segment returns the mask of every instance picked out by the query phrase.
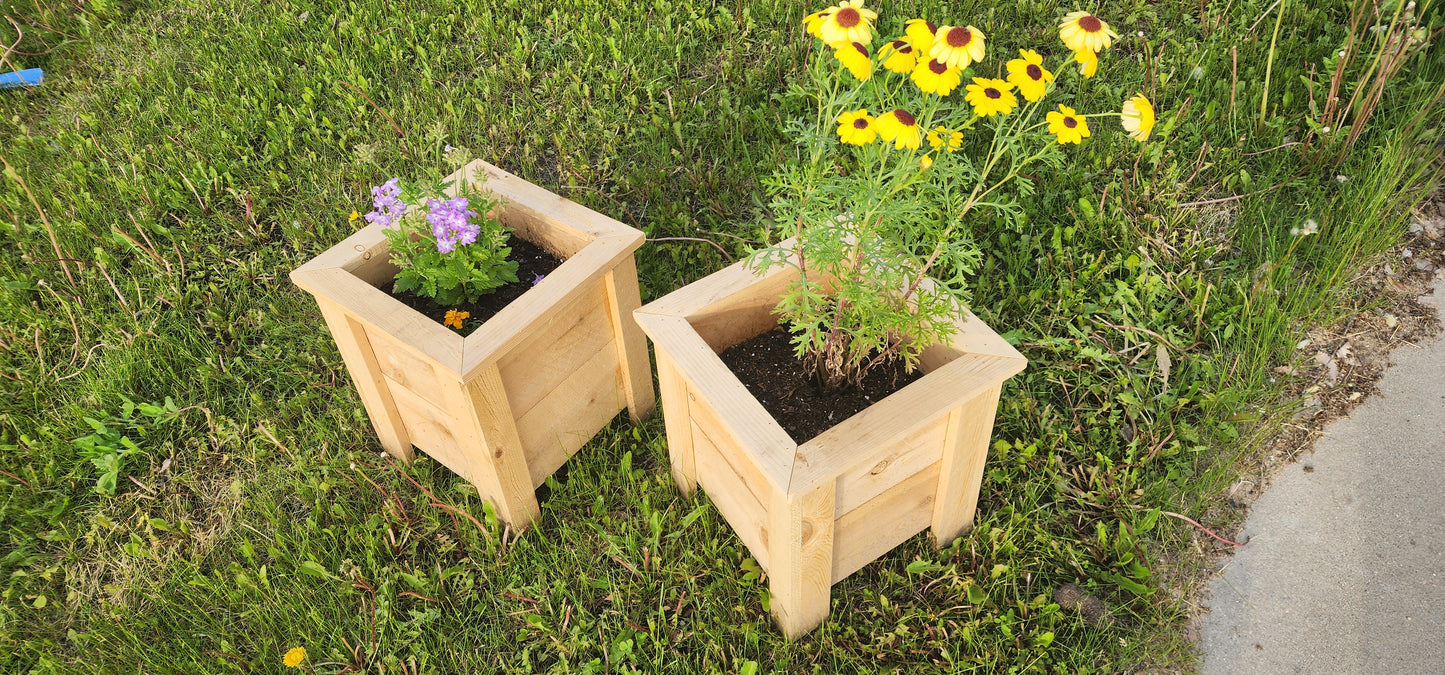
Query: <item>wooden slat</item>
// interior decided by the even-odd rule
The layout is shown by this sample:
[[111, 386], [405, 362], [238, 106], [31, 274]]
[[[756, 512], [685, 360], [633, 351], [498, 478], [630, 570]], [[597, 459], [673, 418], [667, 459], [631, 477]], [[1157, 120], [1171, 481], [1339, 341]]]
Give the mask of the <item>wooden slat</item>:
[[363, 228], [310, 260], [292, 272], [292, 277], [298, 286], [307, 287], [296, 278], [298, 274], [320, 270], [337, 268], [351, 271], [374, 260], [383, 260], [388, 257], [389, 247], [381, 225], [373, 224]]
[[936, 544], [941, 548], [972, 528], [992, 430], [1000, 393], [1000, 386], [994, 386], [980, 393], [949, 414], [941, 471], [936, 490], [936, 507], [931, 519], [931, 526]]
[[463, 338], [441, 324], [419, 313], [343, 269], [331, 268], [293, 274], [298, 283], [319, 298], [325, 298], [345, 309], [354, 318], [374, 334], [385, 334], [395, 339], [397, 343], [417, 356], [429, 359], [437, 366], [454, 373], [459, 372], [462, 361]]
[[[447, 394], [430, 360], [417, 355], [414, 351], [406, 348], [374, 326], [367, 329], [367, 336], [372, 344], [377, 363], [382, 373], [391, 381], [439, 407], [447, 406]], [[455, 373], [446, 373], [446, 377], [453, 380], [457, 377]]]
[[[740, 261], [721, 270], [689, 284], [651, 302], [641, 309], [644, 313], [693, 318], [695, 314], [704, 310], [711, 311], [717, 303], [724, 302], [736, 295], [741, 294], [749, 298], [742, 303], [756, 303], [759, 297], [776, 297], [775, 289], [784, 287], [800, 273], [793, 266], [775, 266], [765, 271], [761, 276], [748, 267], [745, 261]], [[769, 286], [765, 291], [751, 290], [761, 281]], [[791, 239], [779, 245], [791, 246]]]
[[722, 515], [764, 570], [769, 570], [771, 562], [767, 529], [769, 523], [765, 505], [772, 502], [759, 502], [746, 487], [741, 479], [724, 459], [716, 444], [694, 423], [689, 428], [699, 482], [709, 499]]
[[451, 413], [439, 408], [416, 394], [401, 387], [395, 387], [393, 391], [396, 404], [402, 415], [408, 432], [414, 445], [433, 459], [470, 482], [477, 484], [479, 470], [484, 473], [484, 463], [476, 456], [484, 451], [483, 447], [464, 448], [459, 442], [452, 430], [455, 420]]
[[839, 513], [846, 513], [886, 491], [905, 478], [913, 475], [941, 459], [946, 431], [946, 418], [938, 421], [871, 454], [879, 459], [871, 464], [864, 463], [856, 464], [837, 477], [836, 507]]
[[342, 356], [371, 422], [385, 450], [394, 457], [409, 464], [413, 461], [412, 442], [376, 359], [363, 326], [349, 317], [343, 309], [321, 296], [316, 296], [319, 307]]
[[453, 387], [452, 409], [455, 423], [450, 426], [462, 448], [482, 448], [477, 475], [472, 481], [482, 496], [492, 502], [499, 518], [509, 523], [517, 530], [525, 529], [541, 516], [527, 465], [526, 454], [516, 426], [516, 421], [510, 409], [500, 374], [493, 365], [481, 370], [470, 382]]
[[668, 447], [669, 458], [675, 483], [685, 496], [693, 494], [697, 486], [697, 471], [695, 461], [686, 382], [675, 366], [671, 358], [660, 346], [656, 351], [658, 375]]
[[571, 302], [542, 317], [542, 322], [535, 331], [539, 339], [523, 342], [497, 361], [497, 365], [507, 389], [509, 404], [517, 415], [524, 416], [541, 400], [603, 348], [614, 348], [612, 327], [607, 315], [604, 289], [600, 283], [573, 298]]
[[646, 338], [633, 317], [633, 312], [640, 307], [640, 294], [634, 258], [628, 255], [605, 277], [603, 286], [607, 289], [608, 309], [619, 354], [623, 391], [632, 421], [637, 422], [648, 416], [655, 404], [655, 395]]
[[522, 208], [513, 210], [504, 210], [502, 223], [520, 230], [532, 228], [535, 221], [548, 221], [538, 230], [545, 231], [551, 240], [547, 243], [570, 249], [561, 251], [567, 255], [574, 254], [592, 240], [603, 237], [623, 235], [636, 237], [639, 247], [643, 236], [641, 232], [604, 215], [555, 194], [482, 160], [476, 160], [452, 175], [463, 179], [482, 183], [482, 187], [502, 198], [508, 204]]
[[928, 527], [934, 510], [934, 488], [937, 483], [941, 465], [940, 461], [902, 481], [873, 499], [839, 517], [835, 526], [835, 551], [831, 567], [832, 583], [837, 583]]
[[775, 622], [789, 639], [800, 637], [820, 625], [830, 611], [830, 594], [835, 553], [835, 496], [833, 483], [825, 483], [807, 492], [790, 495], [778, 494], [769, 508], [768, 546], [771, 565], [768, 570], [772, 612]]
[[695, 429], [699, 429], [712, 441], [719, 452], [721, 458], [742, 481], [744, 487], [757, 502], [766, 504], [770, 494], [778, 490], [762, 470], [750, 460], [751, 455], [740, 450], [742, 443], [721, 419], [705, 398], [699, 396], [697, 391], [689, 389], [687, 403], [690, 417]]
[[590, 360], [582, 364], [568, 377], [517, 421], [517, 430], [526, 453], [533, 486], [539, 485], [574, 453], [584, 445], [622, 409], [623, 402], [619, 392], [619, 374], [616, 353], [609, 342], [604, 348], [596, 351]]

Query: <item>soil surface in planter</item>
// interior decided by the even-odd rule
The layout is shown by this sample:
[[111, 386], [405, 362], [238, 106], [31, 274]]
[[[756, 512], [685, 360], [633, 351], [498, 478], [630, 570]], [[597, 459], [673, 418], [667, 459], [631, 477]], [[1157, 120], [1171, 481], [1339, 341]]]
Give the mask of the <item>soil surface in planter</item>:
[[407, 292], [396, 293], [390, 283], [382, 287], [389, 295], [439, 323], [443, 323], [447, 312], [454, 309], [471, 313], [464, 321], [464, 333], [469, 333], [533, 287], [543, 277], [552, 272], [564, 262], [537, 246], [514, 235], [509, 241], [511, 252], [508, 259], [518, 262], [517, 282], [509, 283], [497, 288], [491, 293], [480, 297], [476, 303], [463, 303], [459, 305], [440, 305], [433, 300]]
[[795, 357], [790, 334], [777, 328], [722, 351], [720, 358], [739, 378], [749, 391], [780, 424], [796, 443], [804, 443], [922, 377], [922, 371], [907, 373], [901, 360], [894, 360], [871, 369], [860, 386], [839, 388], [825, 393], [813, 377], [813, 371]]

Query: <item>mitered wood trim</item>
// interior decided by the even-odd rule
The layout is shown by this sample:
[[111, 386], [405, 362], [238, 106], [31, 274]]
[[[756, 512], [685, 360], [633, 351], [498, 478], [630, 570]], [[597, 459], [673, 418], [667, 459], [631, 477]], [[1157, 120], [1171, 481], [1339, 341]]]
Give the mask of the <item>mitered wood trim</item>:
[[885, 449], [896, 439], [903, 438], [938, 420], [963, 402], [997, 385], [1023, 368], [1023, 364], [1015, 360], [991, 356], [963, 355], [821, 434], [799, 447], [790, 479], [790, 492], [807, 491], [817, 484], [834, 481], [837, 476], [857, 465], [864, 465], [880, 460], [879, 451]]
[[839, 516], [835, 526], [835, 551], [832, 569], [832, 583], [838, 583], [928, 527], [934, 510], [935, 490], [942, 462], [936, 462], [911, 476], [907, 477], [891, 488], [852, 510]]
[[342, 356], [373, 427], [387, 453], [409, 465], [413, 460], [414, 454], [411, 440], [362, 325], [351, 319], [343, 309], [322, 297], [316, 297], [319, 307]]
[[656, 396], [653, 387], [651, 367], [647, 347], [647, 339], [633, 317], [633, 312], [640, 307], [640, 293], [634, 257], [630, 255], [620, 261], [605, 277], [604, 284], [607, 290], [608, 308], [618, 349], [621, 380], [631, 419], [636, 423], [647, 417], [654, 407]]
[[644, 236], [639, 230], [627, 226], [611, 218], [540, 187], [483, 160], [477, 160], [460, 170], [468, 179], [483, 182], [483, 187], [510, 203], [523, 206], [532, 211], [539, 217], [551, 219], [570, 229], [594, 238], [623, 235], [635, 238], [639, 247]]
[[768, 575], [770, 582], [771, 610], [776, 623], [788, 639], [795, 639], [814, 629], [824, 621], [830, 610], [830, 594], [835, 551], [834, 541], [835, 509], [833, 484], [826, 483], [800, 494], [777, 494], [769, 508], [768, 544], [770, 561]]
[[674, 365], [671, 358], [663, 348], [657, 347], [656, 352], [657, 364], [669, 458], [674, 479], [680, 491], [689, 497], [695, 491], [698, 482], [688, 400], [686, 381]]
[[468, 383], [458, 383], [452, 386], [452, 408], [456, 421], [453, 432], [461, 446], [480, 449], [480, 458], [492, 471], [478, 471], [474, 482], [481, 496], [492, 502], [499, 518], [511, 524], [515, 530], [525, 529], [540, 518], [540, 510], [531, 480], [524, 447], [518, 433], [514, 416], [509, 406], [500, 374], [495, 365], [481, 369]]
[[386, 256], [389, 251], [389, 246], [381, 225], [373, 224], [365, 227], [310, 260], [292, 272], [292, 277], [295, 281], [297, 273], [326, 269], [344, 269], [349, 271], [379, 256]]
[[[791, 265], [775, 265], [760, 273], [747, 266], [747, 261], [740, 261], [684, 286], [642, 307], [642, 313], [670, 316], [692, 317], [701, 311], [714, 309], [714, 305], [740, 293], [761, 294], [755, 287], [781, 277], [784, 281], [784, 287], [799, 275], [798, 269]], [[779, 245], [790, 245], [791, 239]], [[774, 296], [771, 302], [775, 305], [778, 299]], [[796, 257], [791, 261], [796, 264]]]
[[395, 339], [397, 343], [419, 356], [429, 359], [441, 368], [454, 373], [459, 372], [462, 361], [463, 338], [441, 324], [425, 316], [356, 277], [344, 269], [331, 268], [314, 270], [298, 274], [298, 284], [319, 298], [325, 298], [343, 309], [369, 330], [373, 328]]
[[936, 490], [936, 499], [931, 521], [931, 527], [936, 545], [942, 548], [972, 528], [992, 430], [1001, 389], [998, 384], [980, 393], [950, 413], [940, 473]]

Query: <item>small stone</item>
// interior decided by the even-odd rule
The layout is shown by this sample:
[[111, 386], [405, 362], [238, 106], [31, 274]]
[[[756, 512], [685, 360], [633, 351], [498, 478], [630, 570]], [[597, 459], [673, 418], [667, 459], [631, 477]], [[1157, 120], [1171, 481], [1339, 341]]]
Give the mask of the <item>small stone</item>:
[[1314, 473], [1314, 468], [1312, 464], [1307, 463], [1302, 466], [1303, 471], [1306, 473]]

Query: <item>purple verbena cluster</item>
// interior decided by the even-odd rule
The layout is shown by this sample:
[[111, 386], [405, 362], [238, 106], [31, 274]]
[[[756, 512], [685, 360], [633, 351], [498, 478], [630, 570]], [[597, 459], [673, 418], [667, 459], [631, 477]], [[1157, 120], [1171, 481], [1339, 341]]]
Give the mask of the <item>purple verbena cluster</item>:
[[463, 196], [443, 201], [432, 199], [427, 204], [429, 211], [426, 219], [432, 224], [432, 231], [437, 241], [437, 250], [442, 253], [450, 253], [459, 245], [466, 245], [475, 242], [481, 227], [468, 221], [478, 214], [468, 210], [468, 199]]
[[369, 223], [380, 223], [385, 227], [391, 227], [403, 216], [407, 208], [406, 204], [400, 199], [401, 191], [397, 178], [392, 178], [381, 185], [372, 187], [373, 202], [374, 210], [364, 216]]

